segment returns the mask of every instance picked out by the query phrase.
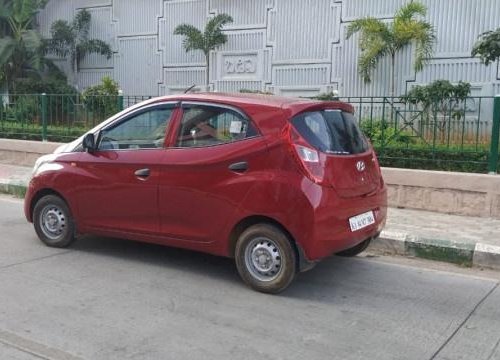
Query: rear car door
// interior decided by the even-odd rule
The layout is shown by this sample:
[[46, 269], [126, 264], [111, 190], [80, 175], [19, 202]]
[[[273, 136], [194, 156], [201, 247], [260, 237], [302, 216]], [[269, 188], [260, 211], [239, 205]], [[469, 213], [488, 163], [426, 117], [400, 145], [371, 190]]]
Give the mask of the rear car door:
[[183, 103], [181, 107], [182, 115], [176, 128], [176, 135], [171, 148], [166, 151], [162, 162], [163, 170], [160, 181], [159, 193], [160, 227], [162, 234], [169, 238], [197, 243], [210, 243], [220, 239], [226, 226], [234, 217], [237, 209], [252, 185], [253, 174], [265, 168], [267, 148], [255, 125], [245, 114], [235, 108], [215, 104]]
[[164, 142], [175, 108], [174, 103], [167, 103], [147, 106], [128, 114], [107, 126], [99, 132], [97, 152], [91, 153], [82, 153], [78, 165], [83, 178], [81, 188], [77, 193], [81, 226], [86, 228], [139, 233], [157, 234], [159, 230], [158, 207], [158, 187], [160, 175], [160, 164], [164, 151]]

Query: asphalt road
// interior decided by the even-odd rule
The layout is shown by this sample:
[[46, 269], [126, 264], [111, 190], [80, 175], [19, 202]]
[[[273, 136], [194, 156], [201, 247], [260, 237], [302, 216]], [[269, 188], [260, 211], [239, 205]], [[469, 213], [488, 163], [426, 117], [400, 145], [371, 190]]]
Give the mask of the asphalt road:
[[41, 359], [302, 359], [500, 359], [500, 292], [498, 277], [473, 270], [442, 266], [442, 270], [430, 269], [415, 261], [362, 257], [347, 259], [334, 257], [323, 262], [310, 272], [301, 274], [287, 291], [277, 296], [260, 294], [245, 287], [239, 279], [232, 261], [192, 252], [120, 240], [84, 237], [68, 250], [49, 249], [39, 242], [31, 225], [24, 221], [21, 201], [0, 196], [0, 359], [28, 360]]

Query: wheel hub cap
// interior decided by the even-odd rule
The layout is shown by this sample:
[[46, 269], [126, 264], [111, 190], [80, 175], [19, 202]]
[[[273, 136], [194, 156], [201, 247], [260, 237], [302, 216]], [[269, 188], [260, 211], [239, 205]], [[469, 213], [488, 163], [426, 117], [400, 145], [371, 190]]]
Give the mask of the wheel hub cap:
[[246, 264], [252, 275], [262, 281], [270, 281], [277, 277], [281, 268], [281, 255], [278, 247], [272, 240], [265, 238], [257, 238], [250, 243], [246, 251]]
[[42, 230], [46, 236], [52, 239], [55, 239], [61, 236], [66, 226], [66, 219], [64, 214], [61, 209], [55, 206], [46, 206], [42, 211], [40, 219], [40, 223]]

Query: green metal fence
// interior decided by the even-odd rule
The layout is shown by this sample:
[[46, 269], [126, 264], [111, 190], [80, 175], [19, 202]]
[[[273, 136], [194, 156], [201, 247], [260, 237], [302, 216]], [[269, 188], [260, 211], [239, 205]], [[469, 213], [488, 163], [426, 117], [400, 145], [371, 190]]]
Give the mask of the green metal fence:
[[[476, 172], [499, 172], [498, 142], [500, 127], [500, 98], [488, 97], [471, 97], [461, 102], [448, 101], [437, 107], [425, 108], [402, 102], [399, 98], [377, 97], [350, 97], [339, 99], [351, 103], [355, 108], [357, 117], [361, 127], [376, 148], [382, 166]], [[77, 95], [28, 94], [18, 95], [0, 96], [0, 137], [66, 142], [74, 139], [115, 113], [150, 97], [151, 96], [131, 96], [85, 97]]]
[[144, 100], [151, 98], [150, 96], [103, 96], [85, 97], [78, 95], [32, 94], [17, 94], [15, 95], [0, 95], [0, 137], [11, 138], [63, 142], [71, 141], [110, 116], [126, 108]]
[[383, 166], [410, 168], [475, 172], [499, 172], [498, 156], [498, 124], [500, 120], [500, 98], [488, 97], [471, 97], [463, 101], [446, 101], [426, 108], [408, 103], [403, 103], [400, 98], [376, 97], [350, 97], [339, 99], [348, 102], [354, 106], [358, 120], [362, 129], [372, 142]]

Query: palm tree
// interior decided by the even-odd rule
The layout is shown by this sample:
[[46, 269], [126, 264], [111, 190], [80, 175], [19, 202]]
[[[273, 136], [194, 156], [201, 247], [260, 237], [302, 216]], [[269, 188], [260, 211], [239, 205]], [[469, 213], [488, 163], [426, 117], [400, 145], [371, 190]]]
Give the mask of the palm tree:
[[47, 0], [0, 0], [0, 84], [7, 84], [7, 90], [15, 90], [15, 80], [22, 77], [34, 76], [39, 77], [39, 72], [43, 69], [45, 62], [41, 49], [41, 45], [42, 41], [40, 36], [34, 28], [35, 17], [39, 10], [45, 6]]
[[222, 32], [222, 27], [225, 25], [233, 22], [233, 18], [227, 14], [219, 14], [209, 20], [205, 27], [204, 32], [193, 26], [188, 24], [182, 24], [177, 26], [174, 31], [174, 35], [184, 35], [183, 45], [187, 53], [192, 50], [200, 50], [204, 53], [206, 60], [206, 86], [208, 90], [209, 82], [210, 51], [214, 50], [219, 46], [227, 42], [227, 35]]
[[92, 53], [96, 53], [105, 56], [108, 60], [112, 55], [112, 51], [110, 46], [104, 41], [97, 39], [88, 39], [91, 20], [91, 15], [86, 9], [82, 9], [76, 15], [71, 23], [64, 20], [58, 20], [51, 24], [51, 39], [47, 39], [45, 44], [47, 53], [52, 53], [63, 58], [69, 57], [71, 61], [72, 70], [78, 72], [80, 68], [80, 64], [87, 55]]
[[365, 82], [371, 82], [370, 74], [376, 67], [380, 59], [386, 56], [390, 56], [391, 64], [390, 94], [394, 97], [395, 87], [395, 70], [396, 54], [408, 45], [415, 44], [415, 55], [414, 67], [415, 71], [421, 71], [425, 62], [432, 56], [433, 48], [436, 39], [433, 26], [429, 23], [416, 17], [426, 15], [426, 6], [420, 3], [412, 1], [400, 8], [395, 15], [392, 23], [387, 23], [375, 18], [371, 17], [355, 20], [348, 26], [346, 36], [348, 40], [355, 33], [360, 32], [359, 45], [361, 52], [358, 62], [358, 69], [360, 74]]

